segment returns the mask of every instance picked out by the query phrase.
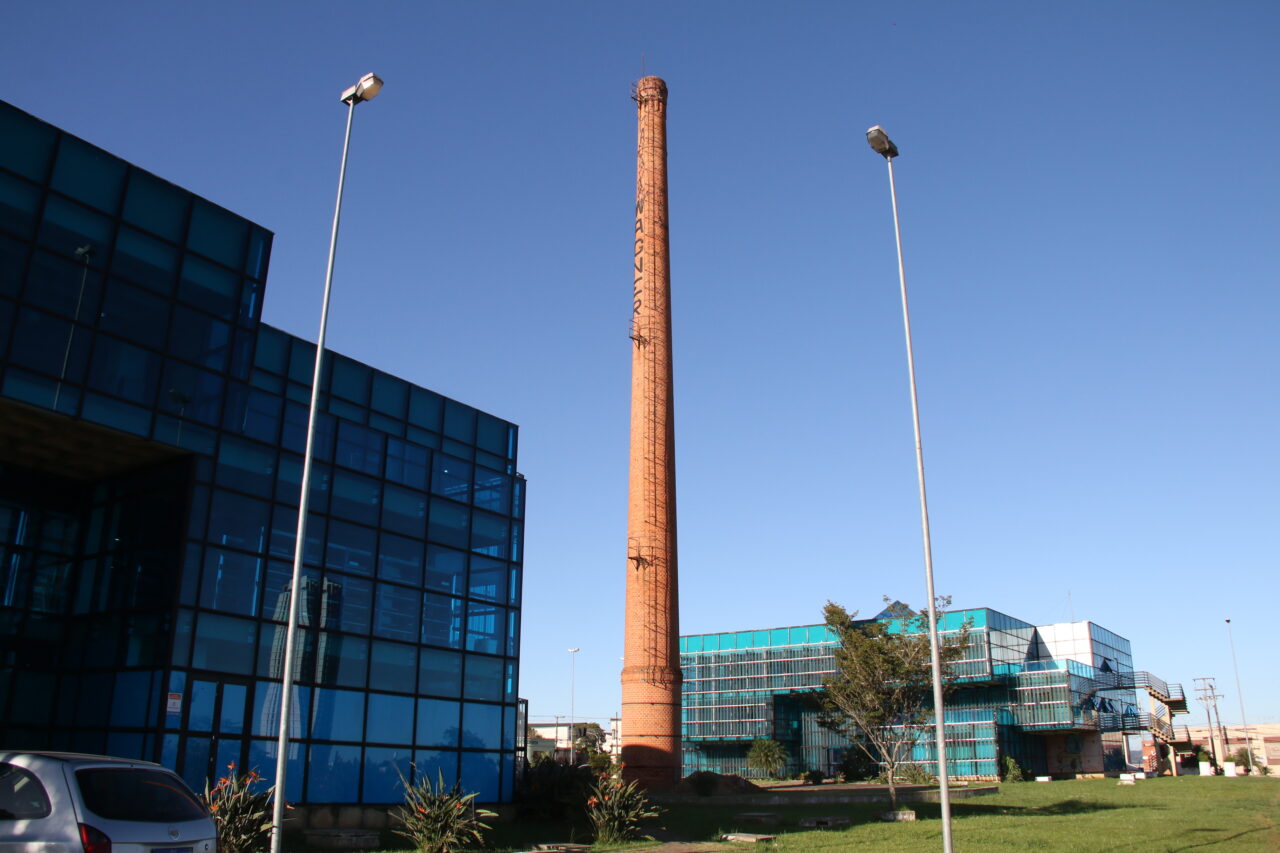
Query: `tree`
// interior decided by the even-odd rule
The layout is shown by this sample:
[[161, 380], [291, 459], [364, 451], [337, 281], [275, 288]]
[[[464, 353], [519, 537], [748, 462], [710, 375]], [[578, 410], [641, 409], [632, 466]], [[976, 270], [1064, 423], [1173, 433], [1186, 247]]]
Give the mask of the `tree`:
[[[892, 809], [897, 809], [896, 776], [900, 764], [907, 760], [925, 722], [933, 715], [931, 653], [926, 610], [916, 613], [894, 601], [876, 621], [858, 621], [840, 605], [829, 601], [824, 610], [825, 621], [838, 639], [834, 652], [835, 673], [823, 680], [821, 724], [842, 734], [885, 770]], [[969, 622], [958, 633], [941, 639], [940, 656], [943, 666], [944, 692], [954, 679], [947, 670], [963, 656], [968, 644]], [[948, 599], [939, 599], [938, 610], [950, 603]]]
[[785, 748], [779, 742], [769, 739], [756, 739], [752, 744], [747, 754], [747, 765], [750, 769], [758, 771], [769, 777], [776, 777], [783, 767], [787, 764], [788, 758]]
[[575, 724], [575, 753], [588, 759], [603, 752], [606, 738], [606, 734], [600, 725], [594, 722]]

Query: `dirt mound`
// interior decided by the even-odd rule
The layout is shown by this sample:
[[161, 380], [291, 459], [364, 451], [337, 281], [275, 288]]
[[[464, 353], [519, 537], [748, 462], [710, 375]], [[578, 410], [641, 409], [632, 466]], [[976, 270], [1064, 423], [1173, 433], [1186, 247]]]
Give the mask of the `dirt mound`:
[[764, 789], [739, 776], [731, 774], [723, 775], [708, 771], [699, 771], [681, 780], [674, 788], [674, 793], [706, 796], [754, 793]]

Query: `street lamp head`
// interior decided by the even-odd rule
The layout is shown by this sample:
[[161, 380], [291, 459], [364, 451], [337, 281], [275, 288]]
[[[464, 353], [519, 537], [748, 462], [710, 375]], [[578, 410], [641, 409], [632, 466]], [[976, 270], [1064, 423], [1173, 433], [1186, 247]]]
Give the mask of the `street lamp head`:
[[383, 85], [383, 80], [373, 73], [368, 73], [361, 78], [356, 85], [344, 91], [341, 97], [341, 101], [350, 105], [373, 99], [379, 92]]
[[571, 653], [576, 653], [580, 651], [580, 648], [571, 648], [566, 650]]
[[868, 129], [866, 133], [868, 142], [872, 149], [886, 158], [890, 159], [899, 155], [898, 150], [885, 131], [881, 126], [877, 125]]

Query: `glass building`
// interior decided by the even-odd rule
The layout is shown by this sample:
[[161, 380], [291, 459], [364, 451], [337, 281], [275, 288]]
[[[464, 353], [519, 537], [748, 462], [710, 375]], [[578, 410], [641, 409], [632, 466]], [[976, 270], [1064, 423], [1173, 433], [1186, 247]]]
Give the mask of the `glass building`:
[[[998, 776], [1002, 756], [1013, 756], [1026, 771], [1039, 775], [1095, 774], [1123, 768], [1122, 736], [1148, 732], [1166, 744], [1191, 746], [1188, 738], [1171, 725], [1171, 715], [1187, 711], [1182, 689], [1133, 668], [1129, 641], [1090, 621], [1037, 627], [986, 607], [939, 614], [939, 630], [944, 640], [968, 624], [969, 646], [953, 669], [958, 686], [943, 710], [950, 778], [991, 779]], [[774, 739], [788, 749], [790, 773], [817, 769], [834, 776], [851, 746], [845, 738], [819, 725], [813, 696], [834, 671], [835, 634], [824, 624], [773, 629], [684, 636], [679, 639], [683, 682], [682, 735], [685, 774], [703, 770], [750, 776], [745, 757], [753, 739]], [[918, 731], [910, 760], [937, 774], [933, 719]], [[891, 632], [903, 629], [902, 622], [881, 614]], [[1149, 710], [1141, 710], [1139, 689], [1145, 692]]]
[[[0, 746], [70, 750], [158, 760], [199, 788], [230, 762], [274, 777], [286, 619], [315, 345], [259, 322], [273, 235], [262, 228], [0, 101]], [[300, 606], [301, 626], [287, 796], [291, 802], [384, 804], [401, 800], [399, 774], [438, 772], [489, 802], [510, 800], [516, 766], [523, 481], [517, 471], [517, 426], [337, 354], [326, 352]]]

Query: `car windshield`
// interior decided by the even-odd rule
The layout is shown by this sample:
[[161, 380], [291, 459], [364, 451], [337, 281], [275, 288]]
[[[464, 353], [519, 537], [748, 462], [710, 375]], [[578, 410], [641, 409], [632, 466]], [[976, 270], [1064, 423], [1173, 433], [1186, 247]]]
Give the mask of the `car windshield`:
[[76, 775], [86, 808], [104, 819], [126, 821], [169, 823], [203, 819], [207, 814], [201, 804], [179, 778], [164, 771], [132, 767], [108, 768], [88, 768], [77, 770]]

